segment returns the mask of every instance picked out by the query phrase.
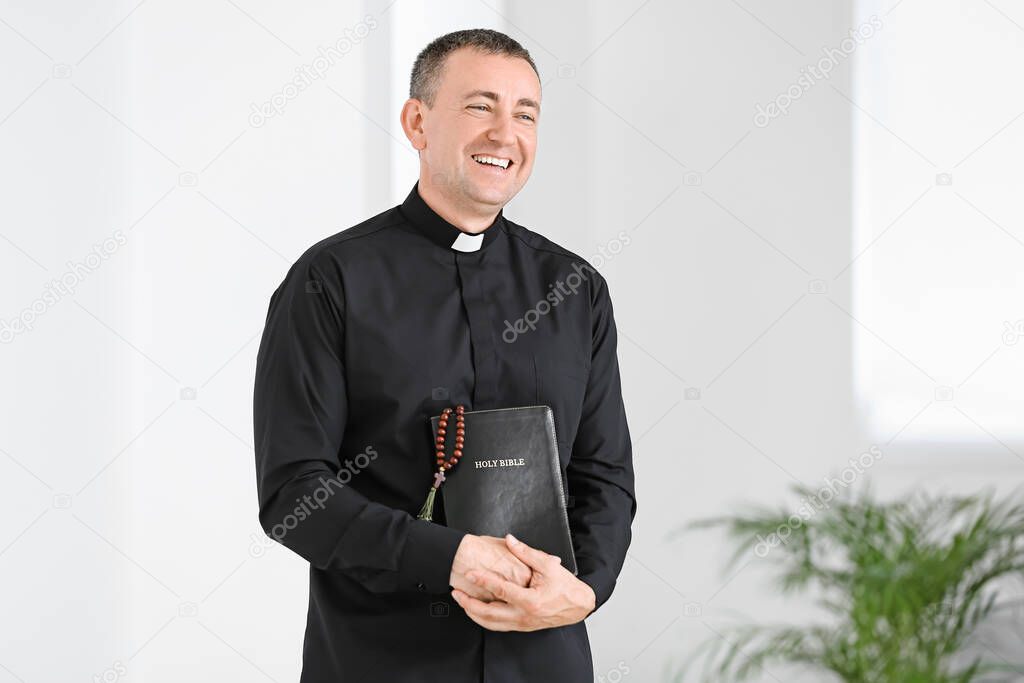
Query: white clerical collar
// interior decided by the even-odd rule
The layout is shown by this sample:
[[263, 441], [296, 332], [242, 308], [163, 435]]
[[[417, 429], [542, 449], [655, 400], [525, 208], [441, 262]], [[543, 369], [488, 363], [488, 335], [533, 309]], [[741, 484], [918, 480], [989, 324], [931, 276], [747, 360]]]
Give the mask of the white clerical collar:
[[482, 232], [477, 234], [472, 234], [460, 232], [455, 241], [451, 244], [451, 248], [458, 251], [467, 252], [474, 252], [480, 249], [484, 239], [484, 235]]
[[499, 210], [492, 224], [475, 234], [463, 230], [444, 219], [425, 202], [419, 192], [418, 180], [403, 203], [397, 207], [405, 218], [440, 248], [472, 253], [482, 253], [498, 240], [505, 228], [505, 220], [503, 216], [503, 210]]

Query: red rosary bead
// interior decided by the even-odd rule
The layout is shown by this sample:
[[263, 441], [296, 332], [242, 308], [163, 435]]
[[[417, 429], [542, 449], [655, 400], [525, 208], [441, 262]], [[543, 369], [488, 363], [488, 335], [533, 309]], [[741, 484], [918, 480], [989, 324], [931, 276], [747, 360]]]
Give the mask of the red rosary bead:
[[[465, 441], [465, 407], [460, 404], [454, 408], [450, 407], [443, 409], [439, 421], [436, 441], [436, 465], [440, 471], [449, 470], [456, 465], [463, 452]], [[448, 418], [454, 411], [456, 423], [454, 446], [452, 457], [446, 460], [445, 448], [448, 423]]]
[[[451, 470], [458, 462], [463, 452], [465, 431], [464, 406], [460, 404], [453, 409], [449, 406], [443, 409], [439, 419], [435, 448], [437, 471], [425, 502], [417, 515], [417, 519], [432, 521], [435, 494], [445, 480], [444, 474], [446, 470]], [[445, 458], [446, 452], [445, 445], [448, 423], [448, 417], [454, 412], [456, 421], [456, 435], [452, 457], [447, 462]]]

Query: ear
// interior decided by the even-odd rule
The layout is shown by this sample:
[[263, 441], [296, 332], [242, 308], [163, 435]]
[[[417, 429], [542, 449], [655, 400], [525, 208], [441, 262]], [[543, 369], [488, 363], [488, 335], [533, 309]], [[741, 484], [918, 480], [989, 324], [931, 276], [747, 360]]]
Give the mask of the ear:
[[426, 137], [423, 128], [423, 112], [425, 108], [425, 104], [418, 99], [410, 98], [403, 105], [400, 116], [400, 122], [406, 136], [412, 144], [413, 148], [420, 151], [426, 147]]

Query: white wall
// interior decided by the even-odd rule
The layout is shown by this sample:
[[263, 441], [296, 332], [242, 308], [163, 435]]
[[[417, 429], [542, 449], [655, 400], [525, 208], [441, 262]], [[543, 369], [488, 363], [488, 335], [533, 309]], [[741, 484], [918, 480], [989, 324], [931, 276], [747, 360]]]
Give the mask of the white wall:
[[[797, 8], [770, 3], [590, 3], [583, 18], [533, 3], [516, 3], [510, 17], [547, 73], [540, 168], [508, 212], [582, 254], [617, 248], [617, 232], [627, 230], [632, 241], [604, 266], [616, 306], [626, 398], [635, 443], [640, 505], [633, 544], [614, 598], [590, 623], [597, 672], [607, 679], [660, 680], [662, 672], [738, 620], [783, 621], [828, 620], [802, 601], [781, 598], [771, 582], [770, 563], [747, 550], [734, 571], [724, 571], [727, 548], [716, 533], [670, 534], [688, 520], [737, 512], [759, 502], [796, 512], [800, 501], [788, 488], [796, 481], [818, 490], [873, 448], [882, 456], [854, 478], [889, 497], [915, 490], [968, 492], [990, 485], [1004, 492], [1024, 481], [1024, 433], [995, 418], [1022, 409], [1019, 345], [1001, 350], [982, 371], [959, 386], [949, 406], [933, 399], [937, 386], [959, 383], [1000, 344], [1003, 320], [1021, 320], [1022, 248], [1019, 153], [1024, 143], [1024, 93], [1014, 86], [1022, 60], [1021, 23], [984, 4], [906, 2], [806, 3]], [[873, 27], [828, 76], [811, 81], [783, 116], [756, 122], [757, 106], [773, 101], [861, 25]], [[914, 409], [888, 415], [899, 427], [886, 430], [870, 419], [872, 391], [892, 387], [890, 377], [856, 389], [855, 379], [894, 369], [907, 381]], [[870, 259], [889, 264], [886, 294], [898, 299], [919, 322], [926, 316], [936, 334], [912, 334], [894, 308], [873, 311], [859, 300], [870, 288]], [[908, 211], [918, 194], [955, 167], [955, 189], [997, 215], [998, 227], [939, 188]], [[927, 404], [931, 424], [955, 418], [962, 438], [951, 444], [911, 424]], [[982, 309], [995, 294], [1018, 303], [966, 321], [958, 317], [971, 307]], [[922, 246], [892, 265], [891, 242], [876, 238], [900, 218], [887, 238]], [[818, 679], [772, 665], [755, 681]], [[968, 266], [978, 275], [991, 268], [998, 292], [962, 280]], [[919, 261], [940, 255], [946, 278], [922, 278], [931, 265]], [[912, 364], [925, 357], [936, 380], [922, 383]], [[953, 345], [935, 335], [965, 329]], [[990, 140], [968, 163], [958, 164], [972, 149]], [[907, 147], [928, 147], [925, 161]]]
[[[0, 581], [0, 681], [93, 680], [95, 676], [142, 681], [296, 680], [306, 608], [306, 565], [281, 547], [264, 547], [257, 519], [251, 436], [251, 379], [268, 298], [289, 264], [310, 244], [402, 200], [416, 177], [417, 164], [397, 124], [412, 58], [435, 35], [474, 25], [506, 30], [531, 50], [545, 80], [539, 154], [532, 181], [505, 211], [510, 217], [603, 264], [615, 304], [625, 396], [635, 447], [639, 508], [631, 550], [612, 600], [588, 622], [599, 680], [652, 681], [733, 620], [817, 617], [812, 608], [774, 594], [766, 564], [750, 555], [735, 575], [722, 571], [727, 549], [714, 532], [668, 538], [684, 522], [761, 502], [794, 506], [793, 481], [817, 487], [875, 444], [884, 454], [865, 477], [890, 496], [925, 483], [932, 490], [1012, 486], [1022, 474], [1020, 435], [982, 431], [933, 460], [918, 440], [872, 432], [854, 385], [857, 344], [885, 343], [890, 332], [873, 319], [852, 320], [858, 271], [845, 268], [873, 238], [854, 229], [859, 207], [855, 142], [867, 135], [914, 138], [916, 117], [943, 117], [942, 109], [899, 114], [857, 102], [853, 67], [896, 55], [929, 13], [945, 13], [965, 31], [991, 35], [1002, 56], [986, 72], [932, 73], [919, 94], [972, 84], [982, 116], [947, 121], [957, 143], [928, 138], [929, 154], [945, 169], [963, 156], [962, 140], [993, 141], [956, 173], [957, 188], [979, 206], [999, 206], [995, 220], [1021, 239], [1021, 205], [986, 170], [1024, 147], [1024, 97], [988, 100], [985, 93], [1010, 87], [1023, 45], [1019, 10], [906, 0], [881, 7], [884, 28], [765, 127], [753, 117], [862, 20], [849, 1], [785, 6], [766, 2], [451, 2], [440, 17], [434, 4], [411, 0], [281, 5], [269, 2], [177, 3], [154, 0], [85, 9], [77, 3], [0, 3], [0, 325], [24, 314], [54, 278], [76, 280], [75, 290], [39, 304], [31, 332], [8, 334], [0, 348]], [[264, 121], [252, 120], [249, 104], [266, 101], [347, 30], [361, 36], [321, 78]], [[1010, 239], [979, 253], [971, 232], [990, 228], [984, 216], [966, 215], [961, 249], [979, 260], [1022, 249]], [[936, 170], [905, 161], [878, 169], [880, 187], [917, 172], [926, 185]], [[880, 232], [916, 195], [881, 214]], [[928, 240], [931, 218], [903, 221]], [[772, 668], [759, 681], [805, 680]], [[91, 267], [72, 269], [110, 237]], [[962, 407], [983, 425], [986, 415]]]

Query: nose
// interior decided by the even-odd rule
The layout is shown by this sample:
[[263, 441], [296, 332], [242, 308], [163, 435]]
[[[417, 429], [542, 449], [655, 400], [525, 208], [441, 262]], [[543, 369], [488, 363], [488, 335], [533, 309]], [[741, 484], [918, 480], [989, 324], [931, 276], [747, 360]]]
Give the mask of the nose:
[[495, 118], [493, 123], [488, 132], [488, 139], [497, 145], [502, 146], [509, 146], [515, 143], [516, 138], [513, 126], [513, 122], [511, 118], [501, 116]]

